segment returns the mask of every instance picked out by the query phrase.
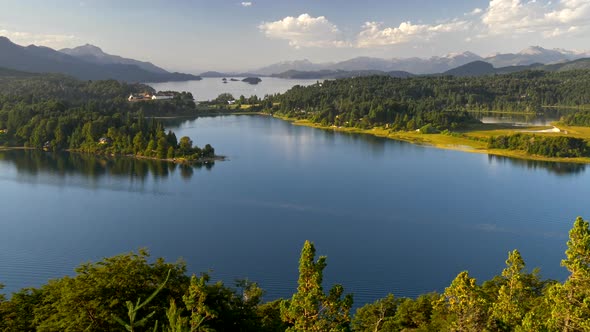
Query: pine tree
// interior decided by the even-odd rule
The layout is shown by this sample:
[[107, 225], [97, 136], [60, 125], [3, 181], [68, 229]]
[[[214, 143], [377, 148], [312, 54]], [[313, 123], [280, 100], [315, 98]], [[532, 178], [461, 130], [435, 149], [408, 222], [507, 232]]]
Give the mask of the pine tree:
[[510, 252], [506, 261], [506, 267], [502, 272], [502, 276], [506, 283], [499, 288], [498, 297], [492, 307], [491, 317], [500, 327], [511, 330], [520, 325], [525, 315], [530, 309], [531, 303], [533, 296], [531, 289], [526, 284], [524, 279], [525, 275], [524, 273], [525, 264], [518, 250]]
[[551, 315], [550, 326], [557, 330], [566, 331], [590, 331], [590, 234], [589, 223], [580, 217], [578, 217], [569, 233], [569, 241], [567, 242], [566, 259], [562, 260], [561, 264], [569, 270], [571, 274], [563, 285], [559, 284], [555, 285], [550, 291], [548, 295], [548, 301], [552, 309]]
[[485, 300], [482, 296], [475, 279], [470, 277], [467, 271], [463, 271], [453, 280], [450, 286], [446, 288], [443, 295], [437, 304], [439, 310], [447, 313], [451, 331], [481, 331], [485, 330], [486, 324], [486, 314], [487, 304]]
[[299, 266], [299, 276], [297, 292], [293, 296], [291, 300], [284, 302], [281, 308], [281, 315], [284, 321], [293, 325], [287, 331], [315, 331], [319, 332], [332, 331], [348, 331], [350, 322], [350, 310], [352, 306], [352, 295], [347, 295], [342, 297], [344, 291], [342, 285], [336, 285], [329, 291], [328, 295], [324, 294], [322, 286], [323, 276], [323, 271], [326, 266], [326, 257], [322, 256], [315, 262], [315, 250], [314, 246], [311, 242], [306, 241], [302, 249]]

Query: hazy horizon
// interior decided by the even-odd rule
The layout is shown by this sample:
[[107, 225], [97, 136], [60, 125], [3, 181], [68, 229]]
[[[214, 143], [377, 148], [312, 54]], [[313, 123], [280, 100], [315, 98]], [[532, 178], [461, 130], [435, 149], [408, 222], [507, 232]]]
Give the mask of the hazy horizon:
[[[410, 3], [403, 1], [369, 0], [362, 3], [351, 1], [323, 1], [303, 0], [295, 2], [284, 0], [235, 1], [217, 0], [131, 1], [93, 0], [79, 1], [57, 0], [50, 4], [40, 0], [22, 1], [0, 0], [0, 34], [21, 45], [35, 44], [59, 49], [76, 47], [87, 43], [100, 47], [107, 53], [150, 62], [169, 70], [197, 73], [204, 71], [247, 71], [279, 62], [307, 59], [313, 63], [336, 62], [360, 56], [384, 58], [428, 57], [469, 51], [484, 57], [494, 53], [516, 53], [534, 44], [549, 49], [557, 48], [582, 51], [590, 40], [590, 2], [583, 0], [490, 0], [453, 0], [449, 1], [417, 0]], [[30, 14], [39, 12], [44, 12], [42, 16]]]

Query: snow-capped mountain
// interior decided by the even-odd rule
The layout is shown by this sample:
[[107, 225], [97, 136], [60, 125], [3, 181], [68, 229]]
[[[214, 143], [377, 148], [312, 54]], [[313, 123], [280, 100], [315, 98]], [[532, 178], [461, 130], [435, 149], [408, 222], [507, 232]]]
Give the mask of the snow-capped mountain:
[[386, 72], [395, 71], [404, 71], [416, 74], [425, 74], [442, 73], [454, 68], [476, 61], [485, 61], [497, 68], [502, 67], [528, 65], [536, 63], [549, 64], [573, 60], [590, 56], [590, 52], [571, 51], [560, 49], [549, 50], [538, 46], [531, 46], [517, 53], [495, 54], [484, 58], [471, 52], [455, 53], [427, 58], [398, 58], [386, 59], [370, 57], [359, 57], [331, 64], [315, 64], [307, 60], [282, 62], [252, 71], [261, 75], [279, 74], [289, 70], [304, 71], [334, 70], [355, 71], [363, 71], [374, 70]]
[[573, 60], [587, 56], [585, 52], [577, 53], [571, 51], [555, 49], [551, 50], [536, 46], [531, 46], [517, 53], [499, 54], [485, 58], [484, 61], [491, 63], [496, 68], [501, 67], [521, 65], [529, 65], [535, 63], [549, 64], [554, 63]]

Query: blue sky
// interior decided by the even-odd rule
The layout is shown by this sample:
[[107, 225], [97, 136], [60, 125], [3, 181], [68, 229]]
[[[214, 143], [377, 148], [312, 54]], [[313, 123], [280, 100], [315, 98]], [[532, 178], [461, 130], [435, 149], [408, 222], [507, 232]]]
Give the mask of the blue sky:
[[153, 62], [168, 69], [195, 72], [206, 70], [246, 70], [285, 60], [308, 59], [315, 62], [339, 61], [357, 56], [394, 57], [430, 57], [455, 52], [471, 51], [483, 55], [499, 52], [516, 52], [531, 45], [539, 45], [544, 47], [583, 50], [590, 47], [590, 0], [411, 0], [368, 0], [360, 1], [338, 0], [175, 0], [171, 1], [101, 0], [0, 0], [0, 33], [20, 44], [38, 44], [60, 49], [89, 43], [99, 46], [109, 53]]

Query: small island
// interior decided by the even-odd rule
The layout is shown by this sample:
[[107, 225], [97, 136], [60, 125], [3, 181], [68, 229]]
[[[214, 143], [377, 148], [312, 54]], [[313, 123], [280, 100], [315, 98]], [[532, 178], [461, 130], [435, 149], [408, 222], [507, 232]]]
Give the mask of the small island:
[[242, 81], [253, 85], [259, 84], [263, 80], [258, 77], [247, 77], [243, 79], [242, 80]]

